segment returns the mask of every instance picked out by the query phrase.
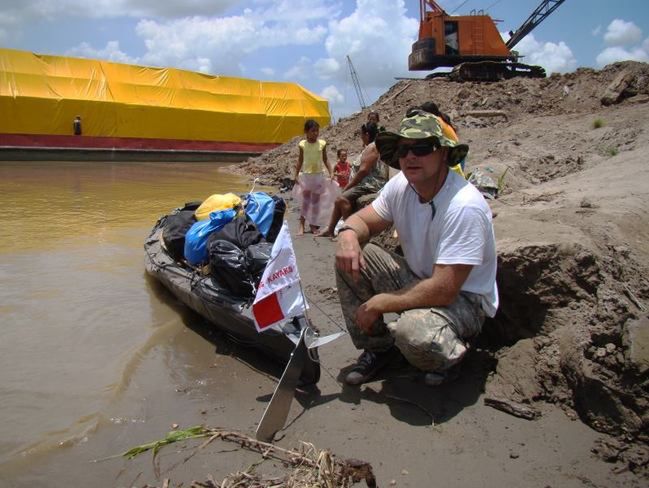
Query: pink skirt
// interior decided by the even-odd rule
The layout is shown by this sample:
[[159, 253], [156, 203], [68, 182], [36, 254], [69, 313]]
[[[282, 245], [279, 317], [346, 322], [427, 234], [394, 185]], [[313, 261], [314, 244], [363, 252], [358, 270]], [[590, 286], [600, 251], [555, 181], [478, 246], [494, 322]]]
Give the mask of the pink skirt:
[[293, 188], [292, 195], [300, 209], [300, 215], [310, 225], [321, 227], [327, 225], [331, 216], [336, 198], [340, 195], [341, 190], [337, 183], [323, 174], [300, 174], [296, 183]]

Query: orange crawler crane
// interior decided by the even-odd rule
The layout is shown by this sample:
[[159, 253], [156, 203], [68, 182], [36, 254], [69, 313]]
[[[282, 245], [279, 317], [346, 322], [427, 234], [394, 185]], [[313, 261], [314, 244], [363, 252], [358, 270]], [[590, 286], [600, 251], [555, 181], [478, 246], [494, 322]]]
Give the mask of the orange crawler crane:
[[544, 0], [521, 26], [514, 32], [510, 32], [510, 39], [504, 43], [493, 19], [481, 11], [470, 15], [456, 16], [449, 15], [433, 0], [420, 0], [420, 24], [418, 40], [413, 44], [409, 60], [409, 70], [430, 70], [441, 67], [453, 67], [451, 73], [435, 74], [431, 76], [448, 76], [452, 79], [460, 81], [495, 81], [516, 76], [542, 77], [546, 75], [544, 68], [518, 63], [519, 54], [511, 49], [529, 33], [565, 0]]

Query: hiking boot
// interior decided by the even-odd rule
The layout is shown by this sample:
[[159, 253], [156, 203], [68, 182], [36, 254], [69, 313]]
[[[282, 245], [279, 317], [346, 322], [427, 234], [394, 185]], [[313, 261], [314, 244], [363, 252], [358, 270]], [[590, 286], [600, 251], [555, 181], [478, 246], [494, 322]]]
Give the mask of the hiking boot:
[[357, 361], [345, 377], [345, 382], [349, 385], [359, 385], [370, 380], [384, 367], [385, 367], [396, 354], [397, 350], [395, 347], [393, 347], [383, 352], [374, 352], [366, 350], [362, 353]]

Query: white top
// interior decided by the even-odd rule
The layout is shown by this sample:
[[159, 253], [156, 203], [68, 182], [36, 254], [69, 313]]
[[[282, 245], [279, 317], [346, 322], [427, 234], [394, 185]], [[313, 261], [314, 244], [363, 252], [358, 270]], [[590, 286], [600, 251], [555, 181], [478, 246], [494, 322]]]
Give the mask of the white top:
[[460, 290], [482, 295], [482, 308], [489, 317], [494, 317], [498, 306], [498, 295], [496, 281], [497, 260], [491, 210], [481, 194], [476, 188], [454, 172], [450, 171], [442, 187], [433, 200], [436, 210], [434, 219], [430, 203], [420, 203], [419, 196], [408, 183], [403, 173], [399, 173], [388, 182], [372, 205], [380, 217], [395, 224], [404, 255], [412, 271], [422, 279], [431, 277], [435, 264], [462, 264], [474, 266]]

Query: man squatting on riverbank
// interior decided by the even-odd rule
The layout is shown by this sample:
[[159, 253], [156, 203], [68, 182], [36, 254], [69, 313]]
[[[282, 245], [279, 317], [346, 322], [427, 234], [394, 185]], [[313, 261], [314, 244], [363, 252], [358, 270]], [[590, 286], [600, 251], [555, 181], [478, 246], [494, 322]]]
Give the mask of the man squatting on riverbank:
[[[479, 334], [486, 315], [493, 318], [498, 305], [496, 278], [496, 253], [491, 210], [477, 189], [449, 168], [466, 155], [469, 147], [444, 137], [438, 117], [418, 110], [402, 120], [398, 132], [382, 132], [377, 136], [376, 145], [384, 162], [402, 171], [390, 180], [373, 203], [349, 217], [339, 233], [336, 254], [336, 278], [341, 305], [346, 324], [355, 347], [364, 351], [344, 379], [347, 384], [357, 385], [369, 381], [394, 357], [400, 352], [410, 364], [424, 372], [425, 384], [432, 386], [442, 383], [449, 377], [449, 372], [464, 356], [469, 346], [467, 340]], [[371, 237], [394, 225], [397, 230], [404, 257], [367, 243]], [[400, 313], [399, 319], [385, 325], [383, 313]]]

